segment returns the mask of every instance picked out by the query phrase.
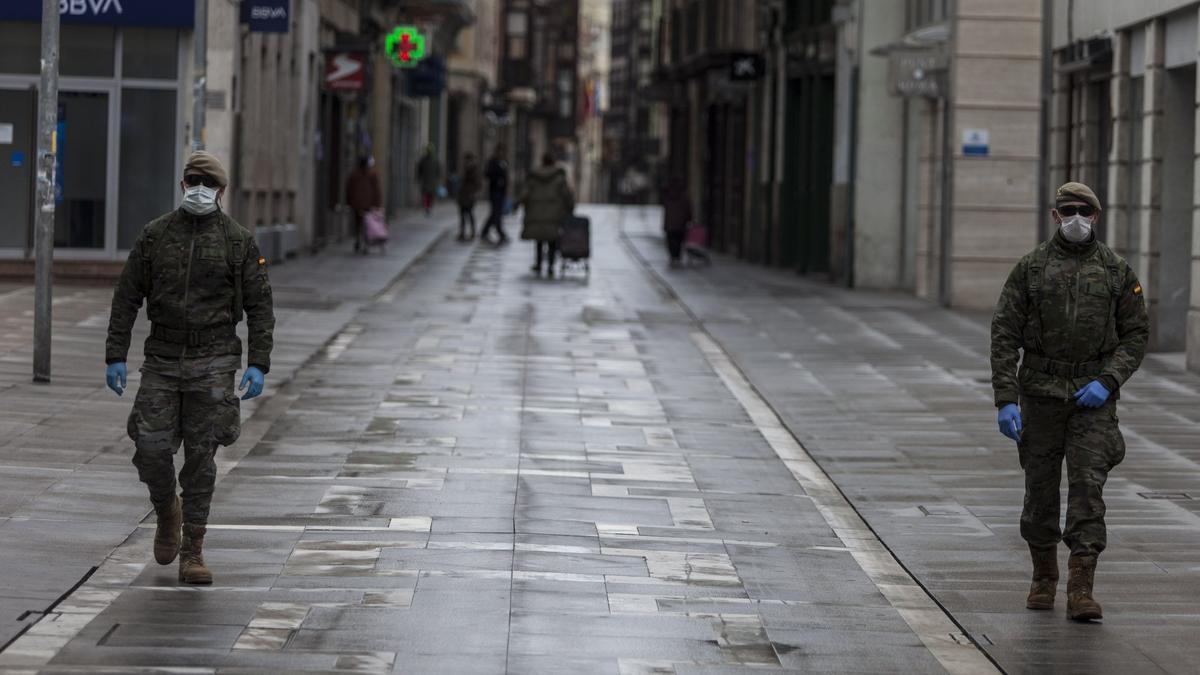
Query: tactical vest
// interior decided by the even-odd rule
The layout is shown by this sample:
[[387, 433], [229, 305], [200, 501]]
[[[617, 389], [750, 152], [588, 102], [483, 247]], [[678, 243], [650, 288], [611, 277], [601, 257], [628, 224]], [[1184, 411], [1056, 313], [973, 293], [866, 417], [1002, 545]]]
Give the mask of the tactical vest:
[[[1039, 353], [1043, 351], [1040, 341], [1043, 334], [1041, 306], [1049, 244], [1040, 245], [1034, 252], [1028, 264], [1027, 275], [1027, 293], [1031, 309], [1029, 323], [1033, 335], [1037, 342], [1036, 347]], [[1117, 345], [1111, 343], [1112, 326], [1118, 303], [1123, 292], [1123, 282], [1121, 264], [1121, 260], [1109, 247], [1100, 245], [1096, 247], [1100, 253], [1103, 265], [1106, 269], [1110, 296], [1103, 343], [1101, 349], [1102, 353], [1108, 353], [1115, 349]]]
[[[243, 301], [243, 265], [246, 252], [243, 238], [234, 236], [230, 234], [231, 220], [221, 213], [220, 219], [226, 244], [226, 261], [233, 276], [234, 288], [234, 297], [231, 309], [233, 322], [235, 325], [241, 322], [244, 314]], [[145, 227], [142, 234], [143, 246], [142, 250], [143, 280], [148, 286], [152, 281], [152, 261], [157, 256], [161, 233], [174, 218], [162, 218], [151, 222]]]

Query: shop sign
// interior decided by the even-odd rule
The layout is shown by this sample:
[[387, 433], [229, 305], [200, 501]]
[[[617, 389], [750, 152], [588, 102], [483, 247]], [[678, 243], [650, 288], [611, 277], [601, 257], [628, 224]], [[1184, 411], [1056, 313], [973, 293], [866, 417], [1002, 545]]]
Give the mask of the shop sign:
[[325, 75], [325, 89], [340, 91], [360, 91], [365, 88], [366, 54], [361, 52], [340, 52], [326, 52]]
[[[194, 21], [195, 5], [193, 0], [59, 0], [58, 4], [61, 21], [68, 24], [84, 24], [149, 27], [192, 28]], [[41, 22], [42, 0], [0, 0], [0, 21], [14, 21]]]
[[946, 67], [946, 57], [937, 50], [899, 50], [891, 52], [890, 88], [894, 95], [906, 97], [919, 97], [940, 98], [943, 94], [943, 84]]
[[407, 68], [414, 68], [426, 55], [426, 38], [415, 26], [398, 26], [385, 38], [385, 51], [388, 58], [396, 67]]
[[441, 58], [434, 56], [423, 60], [415, 67], [407, 73], [407, 92], [409, 96], [417, 98], [422, 97], [437, 97], [446, 89], [446, 67]]
[[985, 157], [989, 155], [990, 135], [988, 129], [964, 129], [962, 133], [962, 155], [969, 156]]
[[735, 81], [755, 81], [763, 78], [766, 67], [765, 58], [759, 54], [733, 54], [730, 64], [730, 80]]
[[289, 0], [242, 0], [241, 8], [242, 12], [241, 21], [248, 25], [250, 32], [259, 33], [288, 33], [290, 23], [290, 5]]

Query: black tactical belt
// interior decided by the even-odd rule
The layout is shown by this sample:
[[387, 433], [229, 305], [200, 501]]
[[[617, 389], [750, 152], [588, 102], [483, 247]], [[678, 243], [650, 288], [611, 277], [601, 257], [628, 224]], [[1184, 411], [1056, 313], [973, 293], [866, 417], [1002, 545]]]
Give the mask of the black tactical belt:
[[176, 344], [190, 346], [200, 346], [214, 341], [236, 337], [236, 328], [231, 325], [223, 325], [202, 329], [188, 331], [173, 329], [157, 324], [152, 324], [151, 336], [157, 339]]
[[1099, 360], [1083, 362], [1069, 362], [1053, 360], [1041, 355], [1026, 353], [1023, 359], [1022, 364], [1030, 369], [1047, 374], [1068, 378], [1093, 377], [1100, 374], [1103, 369], [1103, 361]]

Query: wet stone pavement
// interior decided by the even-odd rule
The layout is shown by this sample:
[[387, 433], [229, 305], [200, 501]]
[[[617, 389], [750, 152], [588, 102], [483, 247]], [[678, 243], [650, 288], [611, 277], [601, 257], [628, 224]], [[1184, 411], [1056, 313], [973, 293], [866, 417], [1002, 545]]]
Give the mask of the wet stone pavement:
[[1200, 673], [1200, 484], [1200, 376], [1183, 371], [1181, 355], [1151, 354], [1123, 390], [1119, 410], [1128, 453], [1106, 484], [1108, 547], [1097, 566], [1096, 593], [1104, 608], [1104, 622], [1080, 625], [1065, 620], [1066, 547], [1058, 549], [1062, 576], [1054, 612], [1030, 612], [1023, 608], [1031, 564], [1018, 527], [1024, 484], [1014, 445], [997, 432], [990, 383], [988, 315], [945, 311], [904, 294], [845, 290], [783, 272], [721, 258], [713, 267], [668, 271], [655, 212], [629, 210], [620, 219], [628, 241], [738, 365], [893, 552], [1008, 673]]
[[223, 465], [204, 554], [217, 579], [210, 588], [180, 587], [174, 566], [160, 567], [151, 560], [152, 523], [146, 521], [74, 592], [0, 655], [0, 670], [31, 672], [224, 672], [501, 673], [994, 672], [992, 666], [883, 548], [720, 348], [619, 239], [617, 209], [595, 209], [591, 274], [551, 280], [533, 278], [527, 244], [499, 249], [444, 240], [374, 301], [365, 304], [319, 354], [300, 366], [263, 418], [264, 433]]

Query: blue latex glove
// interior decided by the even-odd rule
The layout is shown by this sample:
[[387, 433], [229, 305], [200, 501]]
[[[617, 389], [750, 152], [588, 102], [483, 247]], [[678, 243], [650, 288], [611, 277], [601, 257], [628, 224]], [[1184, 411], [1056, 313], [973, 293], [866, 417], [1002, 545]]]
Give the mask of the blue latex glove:
[[107, 365], [105, 378], [107, 386], [119, 396], [122, 395], [127, 383], [127, 370], [126, 363], [122, 362], [118, 362]]
[[1007, 404], [1000, 409], [998, 413], [998, 424], [1000, 432], [1007, 437], [1016, 442], [1020, 441], [1022, 430], [1021, 414], [1018, 405], [1014, 404]]
[[1079, 406], [1087, 408], [1098, 408], [1104, 405], [1110, 396], [1109, 390], [1097, 380], [1094, 380], [1075, 393], [1074, 398]]
[[239, 391], [246, 390], [246, 393], [242, 396], [242, 400], [246, 400], [254, 398], [260, 395], [263, 391], [265, 380], [265, 376], [256, 366], [251, 366], [247, 368], [239, 386]]

